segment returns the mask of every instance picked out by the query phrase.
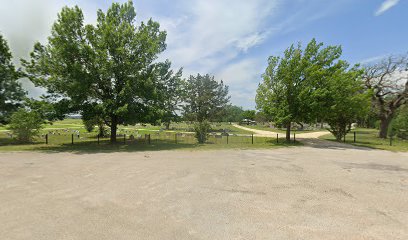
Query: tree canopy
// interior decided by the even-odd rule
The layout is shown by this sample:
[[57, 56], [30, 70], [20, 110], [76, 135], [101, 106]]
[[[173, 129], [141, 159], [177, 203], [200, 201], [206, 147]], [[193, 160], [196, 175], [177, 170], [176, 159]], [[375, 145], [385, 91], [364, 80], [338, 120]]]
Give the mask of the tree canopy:
[[[22, 61], [28, 76], [35, 84], [47, 88], [49, 97], [56, 102], [64, 102], [68, 112], [78, 112], [83, 115], [100, 117], [111, 129], [111, 141], [116, 142], [117, 124], [133, 124], [141, 121], [152, 122], [156, 120], [159, 108], [163, 105], [160, 101], [164, 98], [161, 90], [165, 84], [161, 74], [168, 74], [166, 71], [162, 72], [158, 69], [163, 69], [162, 63], [155, 62], [159, 53], [165, 50], [166, 32], [160, 30], [160, 24], [150, 19], [147, 23], [142, 22], [136, 27], [136, 13], [132, 1], [123, 4], [113, 3], [106, 12], [98, 9], [96, 25], [85, 25], [83, 11], [78, 7], [64, 7], [58, 15], [58, 19], [52, 27], [51, 35], [45, 45], [36, 42], [30, 61]], [[170, 63], [165, 63], [166, 69]]]
[[340, 60], [342, 51], [340, 46], [331, 46], [323, 47], [323, 43], [317, 43], [314, 39], [303, 49], [300, 44], [296, 47], [292, 46], [286, 50], [283, 57], [270, 57], [268, 66], [263, 77], [263, 81], [258, 88], [256, 101], [258, 108], [271, 117], [276, 123], [285, 125], [287, 129], [286, 139], [290, 141], [290, 128], [292, 122], [301, 122], [312, 123], [318, 120], [327, 122], [333, 135], [339, 140], [343, 138], [351, 128], [351, 124], [368, 111], [369, 107], [368, 95], [364, 91], [362, 79], [363, 71], [357, 66], [350, 69], [348, 62]]
[[399, 108], [408, 102], [408, 55], [404, 55], [402, 56], [391, 56], [371, 65], [365, 67], [366, 70], [364, 76], [366, 88], [372, 92], [372, 100], [374, 107], [374, 111], [380, 120], [380, 125], [379, 138], [387, 138], [388, 129], [391, 122], [394, 118]]
[[257, 108], [271, 117], [273, 121], [286, 127], [286, 139], [290, 141], [290, 130], [292, 122], [311, 122], [322, 116], [319, 110], [322, 101], [325, 95], [321, 95], [321, 90], [317, 87], [332, 76], [333, 72], [342, 67], [342, 63], [338, 61], [341, 54], [341, 47], [337, 46], [328, 46], [323, 48], [323, 43], [318, 43], [314, 39], [303, 49], [300, 43], [296, 47], [292, 45], [285, 51], [282, 57], [276, 56], [271, 56], [268, 60], [268, 66], [263, 76], [263, 80], [258, 88], [256, 98]]
[[12, 62], [12, 55], [6, 41], [0, 33], [0, 123], [5, 123], [9, 122], [11, 114], [17, 110], [21, 106], [26, 94], [18, 80], [22, 75], [16, 70], [14, 65]]
[[220, 117], [223, 113], [228, 103], [230, 98], [228, 95], [228, 86], [224, 85], [223, 80], [219, 83], [215, 80], [213, 76], [207, 75], [202, 75], [198, 74], [197, 76], [190, 76], [185, 85], [185, 95], [183, 111], [184, 109], [184, 115], [188, 120], [202, 122], [205, 120], [211, 121], [216, 119]]

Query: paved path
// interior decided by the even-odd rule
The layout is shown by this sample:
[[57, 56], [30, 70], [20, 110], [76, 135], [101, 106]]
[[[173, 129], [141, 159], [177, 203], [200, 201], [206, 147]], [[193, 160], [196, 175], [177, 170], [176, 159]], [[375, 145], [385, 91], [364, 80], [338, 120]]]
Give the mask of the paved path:
[[[254, 129], [250, 128], [235, 124], [233, 124], [233, 126], [247, 131], [251, 131], [255, 133], [254, 135], [256, 136], [263, 137], [271, 137], [276, 138], [276, 134], [278, 134], [281, 136], [285, 136], [285, 134], [283, 133], [279, 133], [271, 131], [262, 130]], [[296, 133], [296, 138], [299, 139], [315, 138], [319, 138], [321, 136], [325, 135], [329, 133], [328, 131], [320, 131], [318, 132], [300, 133]]]
[[165, 239], [201, 239], [206, 240], [241, 239], [273, 239], [280, 240], [293, 239], [314, 240], [327, 239], [331, 240], [362, 239], [378, 240], [382, 239], [403, 240], [408, 239], [408, 154], [383, 151], [351, 148], [346, 145], [295, 147], [270, 150], [177, 151], [137, 152], [85, 154], [61, 153], [0, 153], [0, 239], [16, 240], [31, 239], [52, 240], [85, 239], [89, 240], [134, 239], [160, 240]]

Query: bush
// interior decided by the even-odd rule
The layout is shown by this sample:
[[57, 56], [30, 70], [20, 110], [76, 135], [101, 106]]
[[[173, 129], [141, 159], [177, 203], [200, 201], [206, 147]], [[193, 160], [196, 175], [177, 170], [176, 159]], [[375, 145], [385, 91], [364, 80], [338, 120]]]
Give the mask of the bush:
[[203, 121], [201, 122], [195, 123], [194, 126], [195, 136], [199, 143], [202, 144], [206, 142], [208, 138], [208, 134], [211, 128], [211, 126], [209, 122], [207, 121]]
[[400, 109], [400, 110], [395, 118], [391, 123], [391, 125], [389, 129], [389, 136], [393, 136], [396, 135], [400, 138], [404, 139], [408, 139], [408, 105], [407, 105]]
[[96, 121], [92, 119], [90, 120], [85, 120], [83, 119], [84, 128], [85, 128], [87, 132], [91, 133], [94, 130], [95, 126], [97, 123]]
[[13, 135], [15, 135], [18, 141], [23, 143], [30, 142], [34, 139], [34, 137], [39, 135], [42, 125], [43, 121], [39, 113], [32, 111], [28, 111], [24, 109], [20, 109], [11, 115], [11, 120], [8, 128], [12, 131]]

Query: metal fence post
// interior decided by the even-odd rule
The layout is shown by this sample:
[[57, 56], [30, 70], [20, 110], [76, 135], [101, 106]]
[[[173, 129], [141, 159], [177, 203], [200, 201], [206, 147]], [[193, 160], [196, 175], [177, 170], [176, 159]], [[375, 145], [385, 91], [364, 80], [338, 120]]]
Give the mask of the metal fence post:
[[175, 142], [177, 145], [177, 133], [175, 133]]
[[276, 142], [279, 143], [279, 134], [277, 134]]
[[252, 134], [252, 144], [254, 144], [254, 134]]
[[124, 138], [123, 141], [124, 139], [124, 144], [126, 144], [126, 134], [124, 134]]
[[72, 134], [71, 137], [71, 143], [73, 146], [74, 142], [74, 134]]
[[151, 134], [149, 134], [148, 137], [148, 143], [150, 146], [151, 142]]
[[294, 133], [294, 143], [296, 143], [296, 133]]
[[353, 140], [355, 144], [356, 142], [356, 132], [354, 132], [354, 139]]
[[45, 135], [46, 144], [48, 144], [48, 134]]
[[227, 135], [227, 145], [229, 141], [229, 135]]
[[97, 137], [97, 142], [99, 146], [100, 143], [100, 134], [98, 134]]

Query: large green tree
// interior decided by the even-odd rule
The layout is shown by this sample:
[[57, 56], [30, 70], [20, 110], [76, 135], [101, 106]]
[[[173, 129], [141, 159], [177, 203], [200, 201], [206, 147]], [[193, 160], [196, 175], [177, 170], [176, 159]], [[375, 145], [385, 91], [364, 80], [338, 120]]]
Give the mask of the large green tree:
[[15, 68], [12, 62], [12, 55], [6, 41], [0, 33], [0, 123], [7, 123], [10, 119], [11, 114], [17, 110], [21, 105], [26, 94], [18, 80], [21, 75]]
[[372, 92], [372, 102], [374, 107], [374, 111], [380, 121], [380, 125], [379, 138], [387, 138], [388, 129], [391, 123], [398, 111], [398, 109], [408, 102], [408, 55], [404, 55], [402, 56], [391, 56], [378, 62], [368, 66], [366, 65], [364, 77], [366, 87]]
[[165, 50], [166, 32], [159, 30], [159, 24], [150, 19], [147, 23], [141, 22], [139, 26], [135, 24], [136, 14], [132, 1], [123, 4], [113, 3], [106, 12], [98, 9], [96, 25], [84, 25], [84, 16], [82, 10], [77, 6], [72, 8], [64, 7], [58, 15], [58, 19], [52, 27], [51, 35], [45, 45], [39, 43], [35, 44], [30, 61], [22, 61], [30, 79], [38, 85], [47, 88], [49, 95], [54, 97], [54, 101], [66, 101], [71, 112], [75, 111], [87, 116], [94, 115], [101, 118], [111, 129], [111, 142], [116, 142], [117, 124], [132, 124], [143, 121], [155, 121], [156, 113], [160, 105], [158, 102], [161, 98], [159, 89], [163, 83], [156, 75], [159, 64], [155, 62], [159, 53]]
[[155, 113], [160, 115], [156, 118], [160, 118], [161, 122], [165, 124], [167, 130], [169, 129], [171, 122], [179, 121], [179, 117], [178, 113], [181, 109], [181, 105], [183, 97], [184, 91], [182, 77], [182, 68], [175, 72], [171, 69], [171, 64], [168, 60], [167, 62], [157, 64], [156, 71], [154, 74], [155, 78], [159, 80], [160, 84], [160, 88], [157, 90], [160, 92], [160, 96], [157, 102], [159, 104], [157, 108], [159, 110]]
[[323, 43], [317, 43], [314, 39], [303, 49], [300, 44], [296, 47], [293, 45], [286, 49], [282, 57], [276, 56], [271, 56], [268, 61], [268, 66], [263, 76], [263, 80], [258, 88], [256, 98], [257, 108], [271, 117], [273, 121], [286, 127], [286, 140], [290, 141], [291, 125], [294, 122], [309, 122], [314, 121], [321, 116], [319, 111], [320, 103], [324, 96], [315, 88], [329, 78], [336, 70], [342, 66], [338, 59], [341, 55], [341, 47], [337, 46], [328, 46], [323, 48]]

